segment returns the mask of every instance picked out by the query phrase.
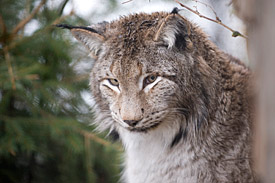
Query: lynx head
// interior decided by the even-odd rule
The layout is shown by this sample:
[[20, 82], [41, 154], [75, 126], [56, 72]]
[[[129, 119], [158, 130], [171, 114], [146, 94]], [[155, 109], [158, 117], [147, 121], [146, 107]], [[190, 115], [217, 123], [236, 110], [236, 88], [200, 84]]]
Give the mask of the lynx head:
[[[92, 56], [96, 58], [90, 77], [90, 84], [92, 93], [97, 105], [98, 110], [98, 114], [101, 118], [97, 123], [100, 130], [121, 128], [137, 132], [146, 132], [152, 130], [157, 129], [160, 124], [169, 123], [177, 116], [185, 120], [187, 126], [190, 120], [192, 120], [197, 129], [208, 116], [208, 108], [210, 104], [208, 96], [213, 85], [214, 81], [208, 77], [211, 70], [205, 61], [201, 56], [196, 54], [195, 41], [190, 39], [197, 36], [195, 31], [196, 27], [176, 13], [161, 13], [145, 14], [141, 13], [123, 17], [118, 20], [109, 23], [105, 22], [87, 27], [78, 27], [63, 25], [60, 27], [69, 28], [76, 39], [83, 43], [89, 50]], [[206, 39], [204, 35], [195, 39]]]

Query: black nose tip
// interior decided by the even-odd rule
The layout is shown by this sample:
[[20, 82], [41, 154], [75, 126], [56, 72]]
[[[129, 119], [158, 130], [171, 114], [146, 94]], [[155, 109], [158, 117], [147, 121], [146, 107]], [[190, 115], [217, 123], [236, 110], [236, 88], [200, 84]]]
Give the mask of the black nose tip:
[[138, 120], [124, 120], [124, 122], [128, 124], [128, 125], [132, 127], [136, 126], [136, 124], [140, 121]]

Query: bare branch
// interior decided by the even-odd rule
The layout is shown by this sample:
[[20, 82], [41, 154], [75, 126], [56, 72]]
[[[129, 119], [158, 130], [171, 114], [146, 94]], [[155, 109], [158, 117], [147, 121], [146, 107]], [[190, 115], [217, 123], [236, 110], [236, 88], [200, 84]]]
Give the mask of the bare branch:
[[[18, 44], [21, 42], [13, 42], [10, 44], [5, 46], [3, 49], [5, 59], [8, 69], [8, 71], [10, 78], [13, 90], [16, 90], [15, 79], [15, 78], [11, 62], [10, 53], [9, 55], [9, 50], [13, 48]], [[72, 12], [71, 10], [70, 14], [63, 16], [57, 19], [53, 22], [53, 24], [57, 24], [62, 21], [66, 18], [74, 14], [73, 10]], [[5, 31], [5, 27], [4, 24], [1, 20], [2, 17], [0, 16], [0, 28], [4, 30], [2, 31]], [[35, 75], [31, 75], [27, 77], [31, 77], [28, 79], [40, 79]], [[52, 27], [50, 25], [43, 30], [48, 30]], [[33, 36], [26, 38], [25, 41], [34, 37], [31, 37]], [[24, 27], [19, 27], [22, 28]], [[25, 20], [24, 22], [26, 22]]]
[[12, 87], [13, 90], [16, 90], [15, 79], [13, 72], [13, 70], [11, 62], [10, 55], [8, 51], [8, 47], [4, 47], [3, 51], [4, 51], [5, 62], [6, 61], [8, 67], [8, 71], [10, 76]]
[[216, 12], [213, 7], [208, 4], [205, 3], [197, 0], [191, 0], [197, 3], [199, 3], [206, 6], [206, 7], [210, 8], [213, 13], [214, 13], [216, 20], [221, 22], [220, 18], [218, 17]]
[[8, 50], [12, 49], [17, 46], [17, 45], [21, 43], [30, 40], [28, 39], [33, 39], [33, 36], [37, 36], [38, 35], [42, 32], [48, 31], [49, 30], [53, 28], [53, 26], [51, 26], [57, 24], [61, 22], [68, 17], [73, 15], [74, 13], [73, 9], [68, 15], [65, 15], [58, 18], [54, 21], [52, 25], [46, 26], [43, 30], [35, 32], [32, 36], [27, 37], [23, 37], [25, 38], [21, 40], [14, 42], [16, 41], [11, 42], [7, 47]]
[[38, 6], [34, 9], [30, 15], [18, 23], [14, 29], [12, 31], [12, 35], [15, 35], [17, 33], [36, 15], [40, 9], [46, 2], [46, 0], [42, 0]]
[[4, 34], [6, 31], [6, 27], [3, 19], [1, 15], [0, 16], [0, 33]]
[[59, 10], [59, 15], [61, 16], [65, 8], [65, 7], [69, 1], [70, 0], [64, 0], [64, 1], [61, 5], [60, 9]]
[[134, 0], [128, 0], [121, 3], [124, 4], [125, 4], [130, 2]]
[[88, 132], [84, 130], [80, 130], [80, 133], [86, 138], [88, 138], [96, 142], [105, 146], [111, 146], [115, 147], [116, 150], [121, 151], [122, 151], [122, 148], [119, 146], [114, 145], [116, 144], [111, 144], [110, 142], [103, 139], [90, 132]]
[[173, 0], [176, 2], [181, 6], [186, 9], [199, 16], [200, 17], [216, 23], [219, 24], [232, 32], [232, 37], [235, 37], [240, 36], [246, 39], [248, 38], [248, 37], [242, 34], [238, 31], [234, 30], [228, 26], [222, 23], [219, 18], [217, 19], [216, 17], [216, 20], [212, 19], [201, 14], [196, 10], [194, 10], [181, 3], [177, 0]]

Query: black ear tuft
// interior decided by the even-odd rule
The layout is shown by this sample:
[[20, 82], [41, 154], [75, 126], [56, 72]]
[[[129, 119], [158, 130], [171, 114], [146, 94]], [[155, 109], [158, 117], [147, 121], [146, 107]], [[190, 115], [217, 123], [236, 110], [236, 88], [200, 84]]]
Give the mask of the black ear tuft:
[[69, 30], [73, 28], [73, 26], [66, 24], [57, 24], [54, 26], [64, 29], [69, 29]]
[[99, 32], [94, 29], [90, 27], [80, 26], [74, 26], [66, 24], [58, 24], [56, 25], [55, 26], [60, 28], [72, 30], [73, 29], [81, 29], [89, 31], [94, 33], [98, 33]]
[[178, 13], [180, 10], [176, 7], [175, 6], [171, 12], [171, 14], [178, 14]]
[[105, 30], [101, 28], [103, 24], [105, 25], [106, 23], [102, 23], [94, 26], [97, 28], [99, 28], [99, 31], [95, 30], [94, 28], [81, 26], [75, 26], [64, 24], [58, 24], [54, 26], [65, 29], [69, 29], [74, 37], [85, 45], [91, 53], [90, 55], [94, 57], [98, 56], [98, 55], [102, 48], [102, 45], [105, 40], [105, 38], [102, 31], [100, 30]]

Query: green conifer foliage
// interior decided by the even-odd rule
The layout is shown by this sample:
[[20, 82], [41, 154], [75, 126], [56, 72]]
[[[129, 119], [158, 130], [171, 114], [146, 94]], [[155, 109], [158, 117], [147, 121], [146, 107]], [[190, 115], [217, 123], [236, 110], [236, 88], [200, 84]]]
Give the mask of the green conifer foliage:
[[[41, 183], [89, 183], [97, 182], [104, 183], [117, 182], [120, 170], [119, 161], [119, 146], [105, 141], [93, 134], [93, 127], [88, 125], [92, 120], [92, 115], [89, 108], [81, 96], [81, 92], [88, 90], [88, 79], [85, 74], [79, 75], [74, 70], [74, 64], [78, 58], [74, 54], [75, 47], [69, 37], [63, 35], [63, 30], [56, 30], [53, 24], [63, 21], [74, 25], [86, 23], [76, 15], [67, 16], [61, 15], [67, 0], [61, 3], [59, 7], [48, 7], [46, 0], [1, 0], [0, 13], [0, 183], [30, 183], [34, 182]], [[36, 22], [37, 30], [29, 35], [24, 26], [31, 22]]]

